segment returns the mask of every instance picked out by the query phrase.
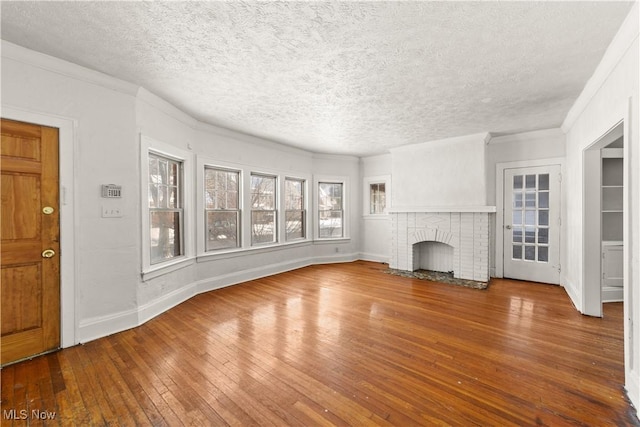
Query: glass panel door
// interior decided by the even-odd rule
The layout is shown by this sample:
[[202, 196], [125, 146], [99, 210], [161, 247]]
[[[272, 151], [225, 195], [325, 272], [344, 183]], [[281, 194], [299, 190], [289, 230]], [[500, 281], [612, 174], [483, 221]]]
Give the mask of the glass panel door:
[[536, 174], [514, 175], [512, 179], [512, 198], [513, 202], [512, 211], [512, 228], [513, 232], [512, 245], [512, 259], [536, 262], [549, 262], [549, 173]]

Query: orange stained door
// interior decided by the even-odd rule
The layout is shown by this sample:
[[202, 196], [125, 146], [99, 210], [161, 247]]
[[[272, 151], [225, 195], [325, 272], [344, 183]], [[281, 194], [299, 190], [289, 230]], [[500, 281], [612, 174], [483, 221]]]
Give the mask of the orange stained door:
[[59, 146], [57, 129], [2, 119], [0, 152], [1, 188], [1, 236], [1, 365], [59, 348], [60, 344], [60, 308], [59, 179], [58, 166]]

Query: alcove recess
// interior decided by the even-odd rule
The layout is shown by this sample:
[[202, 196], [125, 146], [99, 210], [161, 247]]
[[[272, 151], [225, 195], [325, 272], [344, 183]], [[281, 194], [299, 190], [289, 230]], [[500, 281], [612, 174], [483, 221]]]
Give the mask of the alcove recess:
[[622, 149], [610, 148], [602, 149], [602, 238], [603, 242], [613, 242], [622, 244], [623, 236], [623, 166]]

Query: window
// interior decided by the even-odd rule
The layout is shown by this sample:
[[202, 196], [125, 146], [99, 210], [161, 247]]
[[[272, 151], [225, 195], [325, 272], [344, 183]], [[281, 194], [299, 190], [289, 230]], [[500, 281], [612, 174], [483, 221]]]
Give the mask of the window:
[[369, 214], [381, 214], [385, 213], [386, 205], [386, 198], [385, 183], [372, 183], [369, 187], [370, 200], [369, 207]]
[[364, 177], [363, 182], [363, 216], [367, 219], [389, 219], [387, 214], [390, 207], [391, 197], [391, 175], [381, 175], [379, 176], [372, 176]]
[[344, 236], [344, 226], [343, 217], [344, 213], [343, 196], [343, 183], [331, 182], [319, 182], [318, 187], [318, 202], [319, 238], [339, 238]]
[[305, 231], [306, 227], [304, 191], [305, 181], [300, 179], [286, 178], [285, 181], [285, 239], [288, 241], [305, 238]]
[[240, 221], [240, 193], [239, 189], [240, 177], [239, 171], [221, 169], [205, 167], [204, 179], [205, 213], [205, 227], [206, 231], [205, 246], [206, 251], [234, 248], [240, 247], [239, 233]]
[[256, 174], [251, 174], [251, 241], [252, 245], [271, 243], [277, 242], [276, 214], [276, 177]]
[[184, 254], [182, 237], [183, 233], [183, 179], [182, 162], [151, 152], [148, 157], [149, 161], [148, 172], [148, 193], [150, 253], [150, 264], [153, 265], [167, 261]]

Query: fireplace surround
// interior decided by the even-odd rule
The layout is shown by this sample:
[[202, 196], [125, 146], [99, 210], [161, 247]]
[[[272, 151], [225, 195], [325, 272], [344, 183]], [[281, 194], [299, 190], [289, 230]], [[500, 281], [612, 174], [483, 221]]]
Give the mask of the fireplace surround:
[[[436, 254], [436, 258], [444, 256], [453, 257], [445, 263], [452, 266], [454, 278], [485, 282], [489, 282], [489, 217], [496, 211], [494, 206], [479, 206], [477, 207], [462, 207], [414, 208], [410, 210], [394, 210], [390, 213], [392, 217], [392, 246], [390, 268], [408, 271], [414, 271], [420, 268], [420, 242], [438, 242], [444, 245], [429, 245], [429, 251], [445, 251], [449, 254]], [[453, 251], [445, 249], [445, 245], [451, 246]]]

